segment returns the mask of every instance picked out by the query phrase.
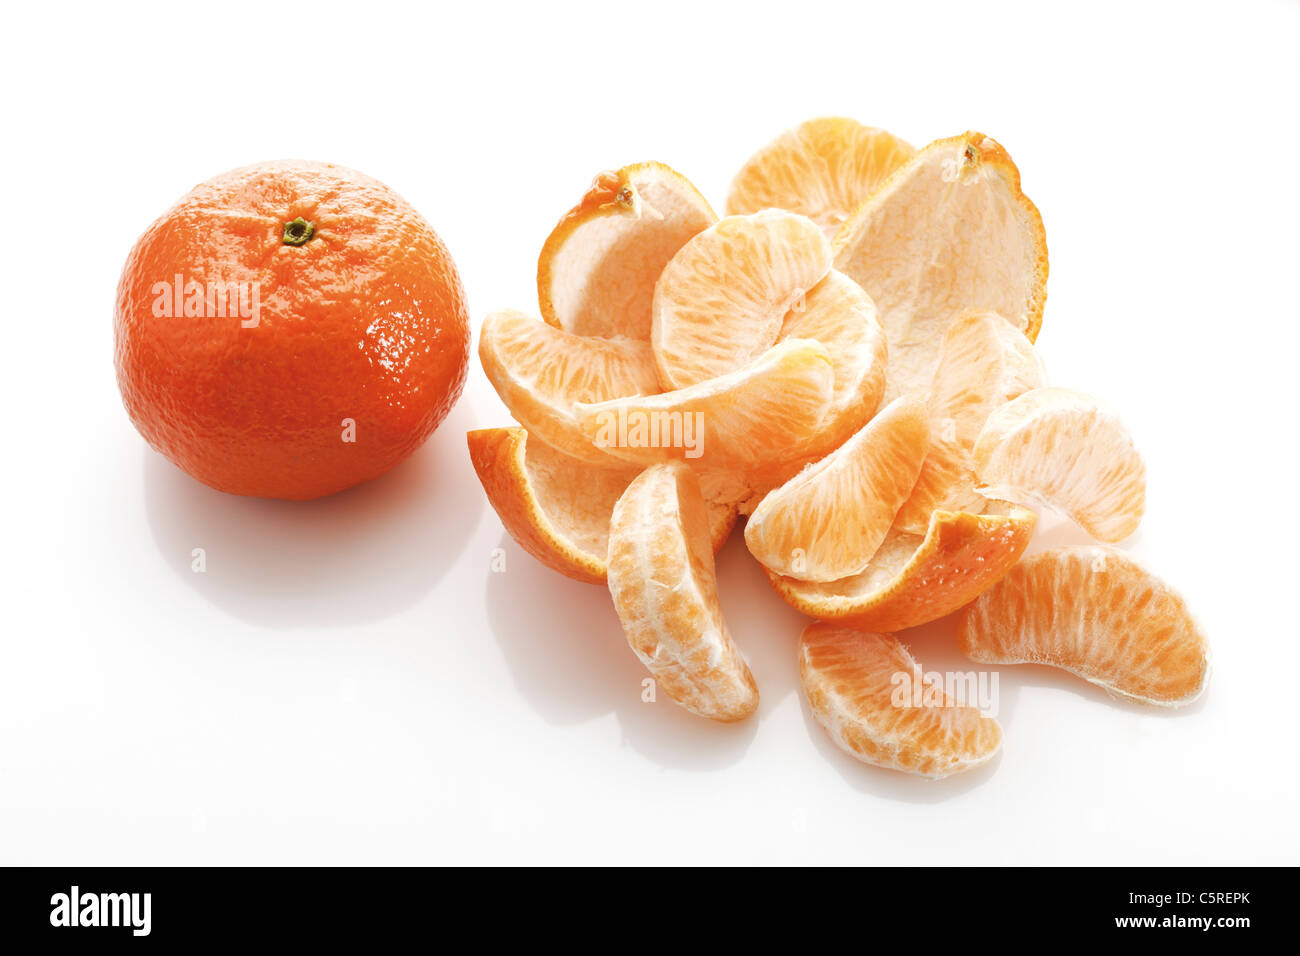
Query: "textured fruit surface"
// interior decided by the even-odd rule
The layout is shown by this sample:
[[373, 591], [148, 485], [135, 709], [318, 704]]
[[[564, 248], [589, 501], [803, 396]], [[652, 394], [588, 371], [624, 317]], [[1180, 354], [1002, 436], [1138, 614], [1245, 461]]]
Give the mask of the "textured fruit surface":
[[989, 415], [974, 448], [974, 467], [984, 495], [1023, 502], [1043, 501], [1069, 515], [1092, 536], [1107, 543], [1122, 540], [1137, 529], [1145, 509], [1145, 466], [1128, 432], [1116, 414], [1092, 397], [1068, 389], [1045, 387], [1026, 392]]
[[931, 447], [914, 489], [898, 515], [897, 526], [904, 531], [923, 534], [934, 510], [976, 510], [981, 498], [976, 489], [972, 454], [980, 431], [992, 411], [1030, 389], [1046, 386], [1046, 372], [1029, 339], [997, 313], [972, 311], [960, 317], [948, 328], [930, 393]]
[[713, 556], [705, 504], [695, 475], [682, 464], [651, 466], [631, 483], [615, 506], [611, 524], [608, 559], [608, 585], [629, 644], [666, 694], [694, 714], [721, 721], [735, 721], [750, 716], [758, 706], [758, 690], [748, 666], [729, 634], [718, 602]]
[[645, 342], [627, 339], [590, 338], [569, 333], [510, 309], [490, 314], [483, 323], [478, 352], [486, 374], [514, 418], [536, 436], [573, 457], [592, 464], [610, 464], [611, 457], [591, 445], [582, 432], [574, 410], [579, 402], [599, 402], [626, 396], [656, 394], [659, 388], [650, 347]]
[[541, 314], [547, 323], [580, 335], [649, 339], [651, 323], [651, 306], [656, 282], [670, 258], [690, 239], [718, 219], [706, 200], [687, 179], [662, 163], [646, 162], [599, 174], [584, 197], [561, 219], [543, 246], [538, 265], [537, 281]]
[[327, 495], [383, 474], [418, 448], [443, 419], [461, 393], [467, 371], [469, 335], [465, 298], [455, 265], [442, 241], [411, 206], [378, 181], [338, 165], [281, 160], [240, 168], [199, 185], [149, 227], [130, 252], [118, 286], [115, 313], [115, 355], [118, 385], [131, 420], [150, 445], [200, 481], [234, 494], [296, 499]]
[[804, 438], [802, 451], [810, 458], [821, 457], [838, 447], [877, 412], [884, 392], [887, 357], [886, 339], [873, 302], [859, 286], [841, 273], [831, 270], [785, 318], [778, 340], [812, 339], [825, 347], [832, 363], [834, 378], [831, 406], [818, 428]]
[[940, 701], [900, 699], [896, 689], [903, 682], [921, 684], [923, 676], [919, 665], [903, 645], [891, 636], [824, 623], [808, 625], [800, 639], [798, 653], [801, 684], [814, 716], [839, 747], [861, 761], [882, 767], [938, 778], [972, 768], [995, 756], [1001, 744], [1001, 729], [996, 721], [942, 693]]
[[582, 430], [594, 447], [630, 462], [648, 464], [683, 459], [698, 469], [725, 471], [755, 471], [774, 466], [800, 452], [800, 440], [822, 422], [833, 396], [834, 370], [825, 348], [812, 340], [789, 340], [780, 343], [751, 365], [736, 372], [692, 386], [657, 395], [635, 397], [576, 406]]
[[767, 572], [776, 592], [795, 609], [814, 618], [847, 622], [869, 629], [891, 632], [927, 623], [961, 608], [997, 582], [1015, 565], [1029, 543], [1037, 518], [1032, 512], [1004, 502], [990, 502], [984, 514], [935, 512], [924, 537], [891, 530], [864, 572], [838, 581], [817, 584]]
[[766, 210], [749, 216], [729, 216], [694, 237], [679, 250], [665, 268], [654, 290], [651, 340], [664, 389], [681, 388], [733, 372], [753, 362], [777, 341], [786, 316], [831, 269], [831, 246], [811, 219], [778, 210]]
[[[529, 444], [527, 433], [523, 428], [488, 428], [468, 432], [467, 440], [474, 468], [493, 508], [514, 540], [542, 563], [574, 579], [591, 583], [605, 583], [610, 519], [614, 505], [639, 472], [634, 468], [605, 469], [586, 465], [539, 441]], [[736, 520], [735, 505], [707, 501], [710, 535], [714, 553], [724, 544]]]
[[828, 117], [809, 120], [784, 133], [755, 153], [744, 165], [732, 183], [727, 202], [728, 214], [752, 213], [765, 208], [778, 208], [800, 213], [814, 220], [830, 237], [836, 233], [850, 215], [896, 169], [916, 153], [914, 147], [883, 130], [868, 127], [850, 118]]
[[1186, 705], [1200, 695], [1208, 679], [1209, 655], [1207, 639], [1179, 594], [1120, 551], [1096, 545], [1044, 551], [1025, 560], [963, 612], [960, 628], [961, 649], [975, 661], [1002, 664], [1035, 663], [1062, 668], [1116, 694], [1144, 702], [1168, 706]]
[[925, 406], [911, 398], [896, 399], [838, 449], [767, 495], [753, 512], [744, 531], [749, 550], [767, 569], [809, 581], [834, 581], [863, 571], [887, 535], [900, 504], [907, 498], [916, 479], [929, 444], [929, 430]]
[[947, 327], [968, 308], [997, 311], [1033, 341], [1037, 336], [1045, 303], [1048, 262], [1045, 232], [1037, 209], [1021, 190], [1019, 171], [999, 143], [980, 133], [970, 132], [928, 145], [901, 167], [858, 209], [835, 238], [836, 268], [855, 279], [878, 305], [889, 342], [889, 395], [928, 391]]

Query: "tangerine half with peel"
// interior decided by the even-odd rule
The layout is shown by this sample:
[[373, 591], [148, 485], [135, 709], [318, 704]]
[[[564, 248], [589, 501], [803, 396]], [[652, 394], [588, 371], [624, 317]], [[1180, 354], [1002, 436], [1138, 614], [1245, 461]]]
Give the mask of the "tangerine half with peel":
[[[577, 581], [605, 584], [610, 518], [615, 504], [639, 472], [625, 468], [605, 469], [589, 466], [539, 441], [529, 442], [525, 428], [486, 428], [466, 433], [472, 463], [490, 502], [510, 536], [541, 563]], [[723, 546], [736, 520], [736, 506], [710, 500], [707, 504], [711, 543], [715, 553]]]
[[920, 665], [896, 638], [834, 624], [813, 623], [802, 632], [798, 650], [800, 682], [814, 717], [840, 749], [866, 764], [937, 778], [970, 769], [991, 759], [1001, 747], [1002, 735], [998, 722], [940, 692], [937, 702], [923, 697], [919, 703], [898, 688], [922, 685], [923, 675]]
[[1028, 545], [1037, 521], [1035, 513], [1010, 503], [990, 501], [983, 514], [935, 511], [925, 536], [891, 530], [864, 572], [830, 583], [807, 582], [768, 571], [768, 577], [777, 593], [795, 609], [813, 618], [842, 622], [873, 630], [892, 632], [924, 624], [958, 610], [995, 584], [1016, 564]]
[[1023, 502], [1042, 501], [1067, 514], [1094, 538], [1104, 542], [1118, 542], [1136, 531], [1145, 509], [1145, 466], [1128, 431], [1115, 412], [1087, 394], [1063, 388], [1043, 387], [1026, 392], [989, 415], [972, 453], [981, 494]]
[[968, 308], [997, 311], [1033, 341], [1038, 335], [1045, 303], [1048, 260], [1045, 231], [1038, 210], [1021, 189], [1019, 172], [1004, 148], [985, 134], [970, 132], [929, 144], [899, 168], [859, 207], [835, 238], [835, 267], [857, 281], [876, 303], [889, 341], [889, 396], [929, 390], [947, 327]]
[[1001, 664], [1039, 663], [1063, 669], [1122, 697], [1163, 706], [1182, 706], [1195, 700], [1205, 688], [1209, 671], [1208, 641], [1179, 594], [1122, 552], [1101, 546], [1080, 546], [1044, 552], [1026, 559], [963, 612], [960, 624], [961, 649], [974, 661]]
[[813, 583], [834, 581], [864, 571], [889, 530], [897, 511], [912, 489], [929, 445], [929, 430], [925, 406], [905, 396], [891, 403], [842, 446], [765, 496], [748, 520], [744, 535], [750, 551], [767, 569]]
[[513, 417], [536, 437], [588, 464], [609, 465], [618, 462], [589, 442], [579, 426], [574, 407], [581, 402], [598, 402], [626, 396], [656, 394], [660, 389], [649, 344], [631, 339], [588, 338], [558, 329], [514, 310], [502, 310], [488, 315], [482, 326], [478, 353], [486, 374]]
[[422, 445], [455, 404], [466, 380], [470, 336], [465, 298], [459, 275], [447, 248], [417, 211], [381, 182], [339, 165], [294, 160], [262, 163], [227, 172], [196, 187], [149, 227], [129, 254], [118, 285], [114, 318], [115, 366], [122, 399], [133, 424], [152, 447], [204, 484], [232, 494], [300, 500], [328, 495], [384, 474]]
[[643, 162], [599, 174], [584, 197], [559, 222], [546, 241], [539, 258], [537, 274], [538, 295], [543, 319], [549, 324], [579, 335], [649, 339], [651, 324], [651, 307], [656, 283], [666, 264], [688, 240], [717, 221], [717, 216], [699, 191], [683, 176], [660, 162]]
[[608, 585], [630, 646], [668, 696], [693, 714], [721, 721], [738, 721], [751, 715], [758, 706], [758, 690], [747, 663], [730, 636], [719, 605], [707, 512], [696, 475], [681, 462], [649, 467], [630, 484], [614, 508], [609, 537]]
[[786, 316], [829, 271], [831, 264], [831, 245], [811, 219], [771, 208], [748, 216], [728, 216], [693, 237], [668, 262], [655, 286], [651, 338], [663, 388], [683, 388], [738, 370], [754, 361], [778, 341]]
[[747, 214], [771, 207], [789, 210], [809, 217], [831, 237], [838, 231], [853, 211], [874, 192], [886, 178], [917, 152], [913, 146], [883, 130], [868, 127], [852, 119], [837, 117], [811, 119], [784, 133], [755, 153], [743, 166], [732, 183], [727, 200], [727, 214]]

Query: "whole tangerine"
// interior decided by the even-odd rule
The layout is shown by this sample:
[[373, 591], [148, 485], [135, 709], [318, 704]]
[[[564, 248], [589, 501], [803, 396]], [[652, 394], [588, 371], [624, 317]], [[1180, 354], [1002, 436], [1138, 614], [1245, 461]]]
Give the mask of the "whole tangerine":
[[383, 184], [348, 168], [306, 161], [275, 161], [235, 169], [199, 185], [149, 227], [130, 252], [118, 286], [115, 313], [115, 360], [118, 382], [129, 417], [149, 444], [189, 474], [214, 488], [233, 494], [302, 500], [331, 494], [384, 474], [416, 450], [443, 420], [464, 388], [469, 354], [469, 328], [465, 296], [457, 269], [444, 243], [413, 207]]

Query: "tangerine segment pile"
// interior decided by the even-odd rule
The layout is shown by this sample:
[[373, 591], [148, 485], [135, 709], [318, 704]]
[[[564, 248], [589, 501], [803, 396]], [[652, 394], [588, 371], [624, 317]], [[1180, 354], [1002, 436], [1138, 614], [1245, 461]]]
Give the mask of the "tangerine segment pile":
[[750, 366], [696, 385], [655, 395], [641, 395], [575, 407], [580, 428], [593, 448], [638, 465], [682, 459], [703, 470], [762, 471], [794, 456], [803, 437], [821, 424], [833, 396], [834, 371], [825, 348], [816, 341], [793, 339], [779, 343]]
[[749, 550], [767, 569], [811, 582], [834, 581], [863, 571], [887, 534], [897, 510], [912, 489], [930, 441], [925, 406], [914, 400], [903, 397], [894, 401], [838, 449], [767, 495], [753, 512], [744, 531]]
[[1145, 465], [1129, 434], [1115, 413], [1088, 395], [1067, 389], [1046, 387], [1028, 391], [994, 412], [985, 423], [974, 448], [974, 466], [984, 494], [1019, 501], [1042, 500], [1066, 513], [1098, 541], [1118, 542], [1136, 531], [1145, 509]]
[[809, 120], [777, 137], [748, 159], [733, 181], [725, 208], [729, 214], [753, 213], [766, 208], [781, 208], [805, 215], [818, 224], [831, 238], [855, 209], [872, 194], [891, 173], [915, 154], [915, 148], [889, 133], [846, 118], [830, 117]]
[[[470, 431], [467, 436], [472, 462], [484, 490], [507, 531], [525, 550], [547, 566], [581, 582], [605, 584], [609, 524], [613, 506], [639, 472], [623, 468], [605, 469], [587, 466], [539, 440], [529, 443], [527, 430], [520, 428], [492, 428]], [[708, 499], [708, 511], [711, 542], [715, 553], [724, 543], [736, 521], [736, 506]]]
[[1180, 595], [1120, 551], [1098, 546], [1061, 548], [1028, 558], [965, 610], [959, 626], [963, 651], [975, 661], [1002, 664], [1037, 663], [1062, 668], [1114, 693], [1143, 702], [1169, 706], [1185, 705], [1198, 697], [1204, 688], [1209, 670], [1208, 642]]
[[814, 716], [839, 747], [865, 763], [935, 778], [967, 770], [992, 758], [1000, 748], [1003, 733], [997, 722], [969, 706], [962, 706], [944, 693], [941, 705], [899, 701], [896, 688], [903, 682], [921, 684], [922, 674], [919, 664], [894, 637], [825, 623], [809, 625], [800, 637], [798, 655], [801, 684]]
[[647, 343], [633, 340], [588, 338], [563, 331], [511, 309], [491, 313], [483, 323], [478, 352], [486, 374], [514, 419], [548, 443], [583, 462], [609, 465], [612, 457], [590, 443], [581, 430], [573, 408], [577, 402], [598, 402], [626, 396], [656, 394], [659, 390], [652, 352]]
[[652, 303], [655, 285], [665, 265], [688, 240], [718, 220], [708, 202], [686, 178], [662, 163], [645, 162], [598, 174], [586, 195], [562, 218], [544, 244], [538, 263], [537, 282], [541, 313], [546, 323], [580, 335], [649, 339]]
[[947, 330], [930, 392], [931, 446], [912, 494], [900, 510], [896, 523], [901, 530], [923, 534], [934, 510], [977, 510], [982, 497], [977, 493], [972, 454], [981, 429], [993, 410], [1031, 389], [1047, 385], [1044, 366], [1029, 340], [1003, 317], [994, 312], [970, 311], [958, 318]]
[[984, 514], [935, 512], [924, 537], [892, 529], [863, 572], [830, 583], [809, 582], [767, 571], [775, 591], [791, 606], [812, 618], [844, 622], [870, 629], [892, 632], [928, 623], [961, 608], [990, 587], [1015, 565], [1030, 541], [1037, 520], [1034, 513], [1006, 502], [990, 502]]
[[1019, 171], [999, 143], [978, 132], [932, 142], [898, 170], [855, 212], [835, 238], [835, 267], [857, 281], [878, 305], [889, 342], [889, 394], [928, 391], [947, 327], [968, 308], [997, 311], [1033, 341], [1037, 337], [1045, 301], [1048, 264], [1045, 233], [1039, 211], [1021, 190]]
[[707, 512], [696, 476], [681, 463], [650, 466], [630, 484], [614, 508], [609, 534], [608, 585], [629, 644], [666, 694], [693, 714], [721, 721], [735, 721], [750, 716], [758, 706], [758, 690], [748, 666], [729, 635], [718, 600]]
[[729, 216], [692, 238], [666, 265], [655, 286], [651, 340], [664, 389], [682, 388], [721, 376], [748, 365], [776, 343], [786, 316], [830, 270], [831, 245], [814, 223], [805, 217], [772, 209], [746, 216]]

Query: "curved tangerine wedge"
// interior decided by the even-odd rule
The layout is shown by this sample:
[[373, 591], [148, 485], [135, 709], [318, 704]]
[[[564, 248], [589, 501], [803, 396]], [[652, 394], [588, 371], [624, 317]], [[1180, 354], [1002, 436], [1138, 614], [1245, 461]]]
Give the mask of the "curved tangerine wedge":
[[630, 646], [668, 696], [694, 714], [721, 721], [735, 721], [750, 716], [758, 706], [758, 691], [749, 668], [728, 632], [718, 602], [714, 565], [705, 506], [696, 477], [684, 464], [675, 463], [649, 467], [631, 483], [615, 506], [611, 523], [608, 560], [608, 585]]
[[1029, 543], [1037, 520], [1033, 512], [1008, 503], [989, 502], [985, 514], [934, 512], [925, 537], [891, 530], [864, 572], [832, 583], [812, 583], [768, 572], [769, 579], [779, 595], [794, 608], [811, 617], [850, 623], [864, 628], [892, 632], [930, 622], [961, 608], [994, 584], [1013, 567]]
[[[616, 502], [639, 472], [632, 468], [601, 469], [588, 466], [539, 441], [529, 444], [525, 428], [486, 428], [466, 433], [473, 466], [493, 507], [509, 534], [524, 550], [549, 567], [573, 579], [591, 583], [605, 583], [610, 517]], [[735, 505], [707, 499], [710, 534], [714, 554], [723, 546], [737, 518]]]
[[618, 462], [592, 445], [583, 434], [574, 413], [574, 403], [603, 401], [626, 396], [654, 394], [660, 390], [649, 344], [631, 340], [589, 338], [568, 333], [513, 310], [503, 310], [487, 315], [480, 334], [479, 353], [485, 372], [512, 416], [535, 436], [570, 455], [589, 464], [607, 465]]
[[874, 302], [856, 283], [838, 271], [831, 270], [785, 318], [778, 340], [810, 339], [820, 342], [829, 353], [834, 373], [834, 385], [831, 406], [821, 426], [807, 438], [805, 451], [811, 457], [821, 457], [837, 448], [877, 413], [885, 390], [887, 345]]
[[579, 335], [649, 340], [651, 321], [651, 307], [656, 281], [670, 259], [688, 240], [718, 220], [707, 201], [686, 178], [662, 163], [644, 162], [599, 174], [581, 201], [562, 218], [548, 238], [539, 257], [537, 281], [541, 314], [547, 323]]
[[1106, 547], [1084, 546], [1045, 552], [1029, 557], [963, 612], [960, 627], [961, 649], [973, 660], [1001, 664], [1036, 663], [1062, 668], [1120, 696], [1164, 706], [1182, 706], [1196, 699], [1205, 687], [1209, 670], [1208, 641], [1179, 594], [1121, 552]]
[[1051, 387], [1030, 390], [989, 415], [974, 448], [974, 464], [982, 495], [1020, 501], [1043, 501], [1067, 514], [1095, 539], [1116, 543], [1134, 532], [1140, 523], [1145, 508], [1145, 466], [1128, 432], [1116, 414], [1093, 398], [1077, 391]]
[[660, 275], [654, 291], [651, 341], [664, 389], [684, 388], [735, 371], [754, 361], [778, 340], [786, 315], [830, 271], [831, 245], [815, 223], [803, 216], [772, 209], [750, 215], [726, 217], [694, 237], [676, 253]]
[[601, 451], [631, 462], [644, 465], [683, 459], [699, 470], [753, 472], [774, 466], [796, 454], [798, 440], [821, 423], [833, 395], [833, 367], [824, 347], [811, 340], [786, 340], [744, 369], [697, 385], [657, 395], [632, 397], [576, 406], [579, 423], [588, 440]]
[[835, 238], [836, 267], [858, 282], [878, 305], [889, 343], [889, 395], [929, 390], [946, 328], [968, 307], [999, 312], [1032, 341], [1037, 338], [1045, 301], [1048, 261], [1045, 232], [1037, 209], [1021, 190], [1019, 172], [1003, 147], [982, 133], [970, 132], [931, 143], [902, 166], [855, 212]]
[[941, 701], [899, 701], [897, 689], [903, 681], [920, 685], [924, 677], [919, 664], [894, 637], [818, 622], [805, 628], [799, 643], [800, 681], [814, 716], [838, 746], [861, 762], [938, 779], [976, 766], [992, 758], [1001, 746], [1002, 734], [998, 722], [944, 694]]
[[754, 510], [744, 531], [749, 551], [768, 569], [812, 582], [835, 581], [863, 571], [884, 540], [897, 511], [912, 489], [929, 445], [929, 432], [925, 406], [906, 397], [895, 400], [841, 447], [767, 495]]
[[846, 117], [813, 118], [784, 133], [755, 153], [743, 166], [731, 185], [726, 207], [729, 214], [745, 214], [768, 208], [786, 209], [812, 218], [830, 237], [834, 235], [850, 215], [893, 171], [917, 153], [914, 147], [884, 130], [872, 128]]
[[993, 410], [1027, 391], [1046, 385], [1046, 371], [1030, 340], [996, 312], [969, 311], [957, 319], [947, 331], [930, 393], [932, 445], [912, 493], [900, 511], [896, 523], [901, 530], [923, 534], [934, 510], [960, 511], [976, 508], [982, 497], [977, 493], [972, 454], [979, 432]]

